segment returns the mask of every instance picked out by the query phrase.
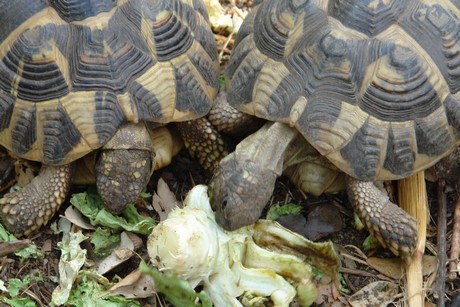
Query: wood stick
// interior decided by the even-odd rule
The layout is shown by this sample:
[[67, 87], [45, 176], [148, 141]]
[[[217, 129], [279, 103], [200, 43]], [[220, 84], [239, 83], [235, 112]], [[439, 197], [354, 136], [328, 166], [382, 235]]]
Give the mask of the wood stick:
[[[455, 280], [458, 276], [457, 267], [459, 259], [460, 251], [460, 194], [456, 197], [458, 197], [457, 202], [454, 213], [453, 224], [452, 236], [450, 256], [451, 261], [449, 265], [449, 272], [448, 276], [449, 280]], [[460, 179], [457, 185], [457, 187], [460, 187]]]
[[420, 307], [424, 306], [424, 300], [425, 294], [423, 288], [422, 262], [425, 247], [426, 237], [427, 213], [428, 213], [427, 202], [427, 194], [424, 176], [424, 172], [419, 172], [407, 178], [398, 181], [398, 198], [400, 206], [408, 213], [416, 218], [418, 227], [418, 242], [414, 254], [405, 265], [406, 275], [408, 306], [411, 307]]
[[445, 292], [446, 270], [447, 255], [446, 250], [446, 230], [447, 226], [446, 217], [446, 205], [445, 184], [445, 180], [439, 178], [437, 188], [438, 210], [437, 233], [438, 263], [438, 267], [436, 275], [436, 279], [435, 290], [437, 298], [437, 306], [441, 307], [445, 306]]

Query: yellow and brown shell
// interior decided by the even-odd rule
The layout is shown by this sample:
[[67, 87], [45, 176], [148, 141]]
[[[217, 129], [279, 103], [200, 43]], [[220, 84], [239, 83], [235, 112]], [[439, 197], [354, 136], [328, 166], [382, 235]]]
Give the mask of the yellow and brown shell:
[[50, 164], [62, 164], [70, 162], [105, 144], [122, 124], [128, 122], [150, 121], [163, 123], [193, 119], [205, 115], [210, 109], [218, 87], [217, 49], [208, 24], [208, 15], [201, 0], [13, 0], [0, 0], [0, 144], [21, 157]]
[[460, 2], [456, 0], [288, 0], [266, 0], [261, 2], [241, 27], [226, 75], [229, 87], [228, 95], [230, 103], [238, 109], [266, 119], [288, 123], [296, 127], [313, 146], [342, 170], [361, 180], [390, 179], [401, 178], [428, 167], [453, 150], [460, 142]]

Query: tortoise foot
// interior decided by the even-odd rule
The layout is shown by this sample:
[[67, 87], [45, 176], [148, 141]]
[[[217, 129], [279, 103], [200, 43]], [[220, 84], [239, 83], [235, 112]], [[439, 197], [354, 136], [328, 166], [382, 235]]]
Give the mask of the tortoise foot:
[[69, 191], [72, 172], [72, 165], [68, 164], [61, 166], [43, 166], [39, 175], [32, 180], [29, 184], [19, 191], [6, 194], [0, 201], [0, 219], [3, 225], [11, 232], [17, 236], [27, 235], [38, 229], [50, 220], [64, 201]]
[[175, 123], [180, 132], [186, 148], [192, 157], [198, 160], [200, 164], [208, 173], [213, 174], [215, 169], [218, 167], [220, 161], [232, 151], [234, 146], [231, 144], [232, 142], [217, 131], [211, 123], [205, 118], [199, 118], [194, 120]]
[[391, 202], [386, 194], [380, 190], [371, 182], [360, 181], [350, 177], [348, 181], [348, 195], [355, 211], [365, 224], [371, 234], [385, 247], [389, 248], [394, 254], [406, 259], [413, 254], [417, 241], [417, 233], [416, 220], [401, 208]]
[[107, 209], [113, 213], [117, 214], [124, 210], [129, 203], [135, 202], [139, 195], [146, 186], [152, 173], [152, 153], [146, 150], [128, 149], [119, 149], [117, 150], [106, 150], [102, 151], [96, 165], [96, 183], [98, 192], [102, 198]]

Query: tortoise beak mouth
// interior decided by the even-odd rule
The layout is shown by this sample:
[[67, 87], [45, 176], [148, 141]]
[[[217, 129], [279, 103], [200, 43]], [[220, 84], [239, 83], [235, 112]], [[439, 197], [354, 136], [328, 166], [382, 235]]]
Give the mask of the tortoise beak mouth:
[[216, 213], [216, 222], [224, 229], [228, 231], [230, 231], [234, 230], [229, 220], [227, 219], [221, 214], [217, 212]]

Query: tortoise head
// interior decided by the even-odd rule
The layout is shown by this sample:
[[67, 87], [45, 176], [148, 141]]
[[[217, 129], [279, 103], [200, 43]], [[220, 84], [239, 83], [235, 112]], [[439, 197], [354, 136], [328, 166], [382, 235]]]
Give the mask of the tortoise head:
[[252, 224], [257, 221], [270, 198], [273, 192], [276, 178], [276, 174], [271, 170], [266, 169], [254, 161], [244, 159], [237, 159], [234, 154], [231, 154], [222, 160], [210, 183], [209, 195], [211, 204], [216, 213], [216, 220], [225, 230], [234, 230], [244, 226]]

